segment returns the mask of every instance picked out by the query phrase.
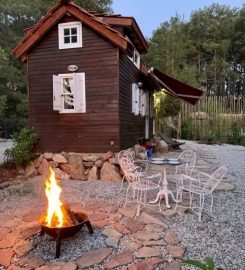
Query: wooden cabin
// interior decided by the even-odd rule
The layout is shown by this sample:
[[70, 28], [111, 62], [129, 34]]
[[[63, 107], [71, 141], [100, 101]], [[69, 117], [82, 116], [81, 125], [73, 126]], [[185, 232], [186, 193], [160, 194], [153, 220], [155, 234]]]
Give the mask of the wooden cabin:
[[153, 84], [149, 79], [147, 71], [141, 69], [141, 55], [147, 53], [147, 43], [134, 18], [117, 15], [97, 14], [87, 11], [68, 0], [62, 0], [55, 6], [34, 26], [26, 30], [27, 34], [12, 52], [15, 57], [27, 64], [29, 105], [29, 125], [36, 130], [40, 137], [37, 151], [42, 152], [58, 152], [62, 151], [85, 152], [104, 152], [109, 150], [116, 151], [129, 147], [137, 143], [139, 139], [153, 136], [153, 88], [160, 83]]

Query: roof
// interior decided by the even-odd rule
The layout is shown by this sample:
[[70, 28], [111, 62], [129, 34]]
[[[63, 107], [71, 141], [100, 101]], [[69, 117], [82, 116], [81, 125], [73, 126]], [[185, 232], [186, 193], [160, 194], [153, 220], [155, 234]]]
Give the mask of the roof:
[[142, 54], [147, 53], [148, 49], [148, 45], [134, 17], [123, 16], [119, 14], [94, 14], [104, 22], [112, 26], [121, 26], [127, 29], [128, 29], [128, 34], [133, 42], [138, 51]]
[[204, 93], [203, 91], [199, 89], [182, 82], [158, 70], [154, 68], [152, 68], [149, 70], [144, 66], [141, 67], [141, 72], [146, 76], [153, 81], [153, 82], [152, 86], [157, 90], [162, 90], [170, 95], [174, 96], [175, 97], [192, 105], [195, 105]]
[[111, 27], [106, 23], [102, 21], [94, 15], [81, 7], [75, 4], [69, 0], [62, 0], [50, 10], [48, 12], [37, 24], [30, 28], [26, 29], [27, 34], [18, 44], [12, 52], [14, 56], [22, 61], [26, 61], [26, 56], [31, 48], [39, 41], [40, 41], [49, 30], [63, 17], [67, 14], [71, 15], [82, 22], [87, 25], [95, 31], [100, 34], [116, 46], [123, 50], [127, 54], [131, 56], [133, 51], [133, 46], [131, 42], [122, 36], [122, 34]]

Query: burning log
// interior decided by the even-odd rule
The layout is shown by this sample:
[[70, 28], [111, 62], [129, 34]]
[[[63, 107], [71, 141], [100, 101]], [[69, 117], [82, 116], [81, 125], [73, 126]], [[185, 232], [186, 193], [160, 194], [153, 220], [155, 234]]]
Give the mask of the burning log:
[[79, 223], [76, 218], [72, 211], [71, 210], [68, 204], [63, 204], [61, 207], [61, 209], [63, 213], [63, 219], [64, 217], [63, 223], [63, 227], [71, 226], [79, 224]]

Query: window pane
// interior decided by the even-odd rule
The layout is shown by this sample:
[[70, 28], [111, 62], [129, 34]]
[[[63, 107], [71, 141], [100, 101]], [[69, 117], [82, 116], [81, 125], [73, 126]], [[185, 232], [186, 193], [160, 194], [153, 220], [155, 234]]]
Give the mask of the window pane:
[[71, 39], [72, 44], [73, 43], [77, 43], [77, 36], [72, 36]]
[[70, 36], [66, 36], [65, 38], [64, 36], [64, 43], [66, 44], [70, 43]]
[[74, 93], [73, 88], [73, 78], [64, 78], [63, 81], [63, 93], [65, 94]]
[[69, 28], [65, 28], [64, 31], [64, 36], [69, 36], [70, 34], [70, 29]]
[[77, 28], [75, 27], [76, 28], [71, 28], [71, 35], [77, 35]]
[[74, 109], [74, 95], [65, 95], [64, 98], [64, 109]]

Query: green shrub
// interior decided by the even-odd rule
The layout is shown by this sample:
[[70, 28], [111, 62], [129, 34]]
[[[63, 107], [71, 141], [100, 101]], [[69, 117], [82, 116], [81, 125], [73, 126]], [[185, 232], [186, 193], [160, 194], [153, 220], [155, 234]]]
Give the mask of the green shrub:
[[207, 258], [204, 259], [204, 261], [194, 260], [190, 260], [192, 259], [185, 260], [183, 261], [184, 263], [189, 265], [194, 266], [198, 269], [205, 270], [224, 270], [221, 268], [216, 268], [214, 262], [212, 258], [207, 257]]
[[10, 137], [14, 140], [13, 141], [14, 144], [12, 148], [8, 149], [5, 150], [4, 155], [9, 159], [10, 159], [16, 163], [16, 165], [22, 166], [26, 166], [28, 164], [37, 157], [33, 150], [36, 143], [37, 143], [38, 139], [38, 134], [32, 129], [25, 128], [20, 131], [21, 132], [15, 133]]

